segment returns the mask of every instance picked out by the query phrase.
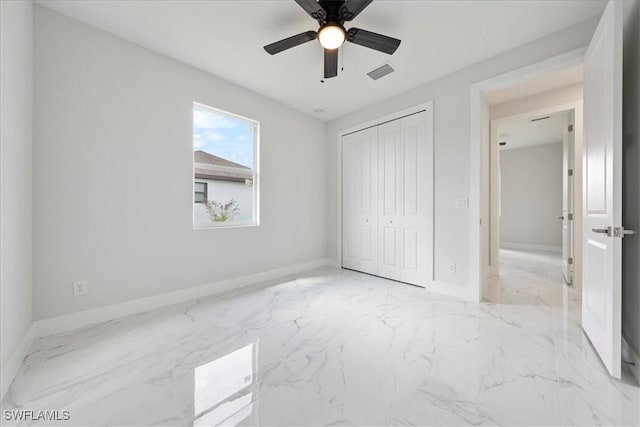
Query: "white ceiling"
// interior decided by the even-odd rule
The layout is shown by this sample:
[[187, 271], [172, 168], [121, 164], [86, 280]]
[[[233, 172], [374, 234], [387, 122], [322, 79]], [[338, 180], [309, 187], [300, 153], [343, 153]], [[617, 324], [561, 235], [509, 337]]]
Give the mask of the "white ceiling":
[[569, 112], [561, 112], [551, 115], [549, 119], [533, 121], [530, 119], [539, 118], [534, 116], [510, 121], [499, 125], [498, 130], [498, 140], [507, 142], [506, 146], [499, 148], [502, 150], [526, 147], [531, 146], [562, 142], [564, 132], [569, 123]]
[[[267, 55], [262, 46], [300, 32], [317, 29], [317, 25], [293, 0], [171, 1], [126, 0], [63, 0], [53, 1], [39, 0], [39, 4], [107, 31], [143, 46], [243, 86], [321, 119], [329, 120], [389, 97], [474, 63], [600, 14], [604, 10], [605, 0], [486, 0], [432, 0], [426, 1], [376, 0], [346, 27], [354, 26], [402, 39], [402, 44], [393, 57], [346, 42], [344, 50], [344, 70], [336, 77], [321, 84], [322, 50], [319, 44], [313, 41], [274, 56]], [[364, 74], [389, 60], [397, 71], [375, 82]]]
[[577, 65], [552, 72], [544, 74], [539, 77], [501, 89], [486, 93], [484, 96], [485, 101], [491, 106], [502, 103], [529, 96], [535, 94], [560, 88], [576, 84], [583, 82], [583, 64], [577, 64]]

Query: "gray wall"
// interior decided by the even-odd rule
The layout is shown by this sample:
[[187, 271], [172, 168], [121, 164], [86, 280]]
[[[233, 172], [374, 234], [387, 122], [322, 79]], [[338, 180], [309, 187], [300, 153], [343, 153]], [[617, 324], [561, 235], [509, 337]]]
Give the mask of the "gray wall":
[[[329, 194], [327, 206], [328, 226], [328, 256], [337, 259], [338, 239], [338, 136], [340, 131], [383, 116], [432, 100], [434, 105], [435, 183], [435, 258], [434, 269], [437, 284], [450, 289], [468, 289], [469, 285], [469, 210], [455, 208], [455, 199], [468, 197], [470, 192], [469, 164], [470, 160], [470, 84], [525, 66], [588, 44], [594, 32], [598, 19], [593, 19], [537, 40], [471, 66], [330, 122], [327, 147], [328, 151], [328, 188]], [[457, 268], [456, 273], [449, 273], [446, 266], [450, 262], [456, 262]]]
[[562, 229], [561, 222], [558, 218], [562, 213], [562, 164], [563, 158], [562, 143], [544, 145], [502, 150], [500, 152], [501, 209], [500, 224], [500, 245], [506, 247], [511, 244], [531, 245], [562, 250]]
[[33, 87], [32, 77], [33, 51], [33, 6], [31, 2], [16, 2], [0, 1], [0, 127], [1, 131], [0, 138], [0, 233], [1, 237], [0, 258], [0, 327], [0, 347], [2, 366], [2, 391], [6, 390], [5, 375], [12, 374], [7, 371], [6, 363], [32, 323], [32, 113]]
[[[35, 9], [34, 244], [34, 318], [40, 319], [173, 291], [326, 257], [326, 124], [248, 90], [41, 7]], [[193, 189], [192, 103], [196, 101], [260, 121], [261, 128], [260, 189], [261, 226], [247, 228], [192, 230]], [[72, 281], [88, 280], [88, 295], [73, 297]]]
[[[626, 1], [624, 5], [625, 16], [623, 62], [623, 156], [624, 161], [623, 172], [623, 225], [627, 228], [640, 232], [640, 90], [640, 3], [636, 1]], [[624, 336], [629, 344], [634, 347], [636, 351], [640, 353], [640, 234], [623, 239], [622, 327]]]

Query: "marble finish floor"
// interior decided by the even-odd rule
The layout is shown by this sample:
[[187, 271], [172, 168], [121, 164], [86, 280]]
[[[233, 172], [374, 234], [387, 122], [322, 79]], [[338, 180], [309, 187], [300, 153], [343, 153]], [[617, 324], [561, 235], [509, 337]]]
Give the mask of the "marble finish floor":
[[539, 255], [504, 252], [502, 276], [491, 283], [488, 302], [477, 304], [437, 295], [426, 290], [346, 270], [326, 268], [215, 297], [198, 300], [37, 340], [2, 403], [2, 410], [69, 410], [70, 420], [57, 422], [24, 422], [20, 425], [162, 425], [166, 426], [435, 425], [638, 425], [640, 421], [640, 387], [609, 378], [580, 327], [580, 300], [551, 270], [559, 266]]

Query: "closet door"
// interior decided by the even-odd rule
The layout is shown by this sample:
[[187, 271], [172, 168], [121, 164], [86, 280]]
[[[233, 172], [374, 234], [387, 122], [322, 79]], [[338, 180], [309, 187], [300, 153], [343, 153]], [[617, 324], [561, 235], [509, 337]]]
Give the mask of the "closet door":
[[377, 185], [378, 175], [378, 135], [376, 127], [345, 135], [342, 139], [342, 174], [343, 244], [342, 263], [343, 267], [373, 274], [378, 274], [378, 256], [377, 217], [378, 195]]
[[378, 182], [380, 199], [378, 208], [379, 216], [379, 232], [378, 267], [379, 275], [392, 279], [425, 287], [432, 277], [433, 241], [432, 225], [433, 172], [431, 143], [427, 141], [425, 129], [426, 119], [425, 113], [419, 113], [378, 126], [379, 176]]
[[343, 267], [425, 287], [433, 278], [433, 111], [428, 110], [344, 136], [342, 140], [342, 263]]
[[401, 120], [395, 120], [382, 125], [378, 126], [379, 176], [378, 184], [380, 200], [378, 206], [379, 227], [378, 268], [380, 276], [396, 280], [401, 280], [401, 272], [402, 218], [401, 214], [402, 176], [402, 150], [401, 137], [402, 133]]
[[406, 117], [401, 120], [401, 134], [399, 140], [399, 165], [401, 181], [399, 197], [397, 199], [400, 216], [400, 281], [422, 286], [426, 286], [428, 282], [432, 281], [433, 273], [433, 154], [432, 135], [427, 134], [426, 127], [430, 125], [427, 121], [431, 116], [424, 112]]

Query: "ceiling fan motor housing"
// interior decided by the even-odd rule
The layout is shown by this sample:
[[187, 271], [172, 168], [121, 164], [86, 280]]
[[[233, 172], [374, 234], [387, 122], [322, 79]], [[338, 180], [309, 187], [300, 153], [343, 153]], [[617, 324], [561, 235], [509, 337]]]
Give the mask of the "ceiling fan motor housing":
[[347, 15], [351, 13], [348, 10], [345, 5], [345, 1], [320, 0], [319, 3], [322, 8], [325, 12], [326, 16], [322, 17], [318, 16], [318, 21], [321, 27], [327, 24], [335, 23], [340, 25], [344, 24], [345, 20], [349, 20]]

